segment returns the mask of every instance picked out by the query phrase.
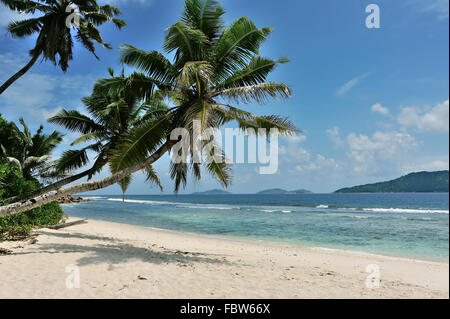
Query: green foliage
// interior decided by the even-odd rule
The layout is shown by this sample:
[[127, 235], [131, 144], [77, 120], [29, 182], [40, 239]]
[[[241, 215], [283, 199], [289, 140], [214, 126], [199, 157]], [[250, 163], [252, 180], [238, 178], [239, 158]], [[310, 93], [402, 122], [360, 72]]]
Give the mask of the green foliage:
[[[25, 0], [0, 0], [6, 6], [12, 10], [27, 13], [32, 13], [33, 17], [28, 19], [13, 21], [7, 27], [9, 33], [12, 37], [20, 38], [36, 34], [36, 40], [35, 47], [30, 51], [30, 55], [35, 56], [41, 56], [45, 60], [50, 60], [55, 66], [58, 65], [64, 72], [68, 69], [69, 61], [73, 59], [72, 52], [74, 40], [78, 41], [82, 46], [98, 58], [95, 52], [95, 43], [111, 50], [111, 46], [103, 41], [102, 37], [97, 27], [108, 22], [112, 22], [119, 30], [127, 24], [123, 21], [115, 17], [121, 13], [118, 8], [108, 5], [99, 5], [96, 0], [84, 1], [85, 0], [59, 1], [37, 0], [33, 1]], [[66, 6], [70, 4], [78, 6], [78, 25], [73, 24], [74, 31], [66, 26], [66, 20], [72, 12], [67, 12]]]
[[[23, 238], [30, 232], [33, 227], [39, 227], [56, 224], [63, 219], [63, 212], [61, 208], [56, 202], [52, 202], [43, 206], [24, 212], [12, 216], [0, 218], [0, 240], [17, 239]], [[0, 205], [3, 205], [3, 200], [12, 196], [23, 194], [37, 189], [42, 186], [35, 180], [28, 180], [24, 178], [17, 165], [10, 163], [5, 157], [0, 157]]]
[[336, 193], [397, 193], [402, 192], [406, 193], [415, 192], [449, 192], [449, 171], [439, 171], [437, 172], [423, 172], [413, 173], [390, 181], [353, 187], [349, 188], [344, 188], [336, 191]]
[[59, 132], [55, 131], [48, 135], [43, 133], [44, 127], [41, 125], [34, 135], [30, 131], [23, 118], [18, 119], [23, 129], [22, 130], [13, 122], [9, 122], [3, 119], [0, 113], [0, 156], [4, 156], [11, 162], [15, 162], [26, 179], [32, 179], [36, 177], [43, 179], [47, 179], [58, 178], [58, 176], [52, 176], [52, 164], [49, 159], [52, 152], [62, 141], [64, 135]]
[[[149, 143], [155, 140], [159, 143], [161, 139], [165, 138], [165, 133], [170, 122], [165, 119], [168, 107], [158, 92], [153, 92], [154, 86], [144, 75], [137, 73], [126, 76], [122, 70], [121, 76], [115, 76], [113, 68], [107, 68], [111, 78], [99, 79], [94, 85], [93, 93], [82, 100], [91, 116], [87, 116], [73, 110], [68, 111], [63, 109], [47, 121], [60, 125], [71, 131], [82, 134], [79, 138], [72, 142], [71, 146], [89, 143], [86, 147], [76, 150], [66, 150], [56, 164], [56, 171], [60, 173], [71, 172], [89, 164], [88, 149], [97, 153], [96, 160], [93, 164], [88, 175], [89, 180], [108, 163], [112, 174], [125, 168], [121, 163], [113, 164], [110, 159], [113, 151], [121, 148], [121, 145], [127, 145], [127, 135], [132, 132]], [[146, 170], [148, 180], [160, 186], [159, 179], [149, 166]], [[126, 176], [119, 184], [124, 194], [132, 181], [132, 176]], [[164, 134], [156, 134], [158, 128]]]

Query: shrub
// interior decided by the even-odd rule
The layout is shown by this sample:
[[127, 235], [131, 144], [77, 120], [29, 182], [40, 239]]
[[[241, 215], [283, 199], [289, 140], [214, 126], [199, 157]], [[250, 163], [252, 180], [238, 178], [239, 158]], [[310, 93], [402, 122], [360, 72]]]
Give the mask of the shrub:
[[[0, 218], [0, 240], [19, 240], [28, 236], [32, 228], [56, 224], [62, 220], [64, 216], [62, 209], [56, 202], [52, 202], [37, 208], [11, 216]], [[5, 158], [0, 157], [0, 206], [3, 205], [3, 200], [10, 197], [22, 194], [38, 189], [43, 186], [35, 180], [26, 180], [22, 175], [20, 170], [16, 164], [12, 164]]]

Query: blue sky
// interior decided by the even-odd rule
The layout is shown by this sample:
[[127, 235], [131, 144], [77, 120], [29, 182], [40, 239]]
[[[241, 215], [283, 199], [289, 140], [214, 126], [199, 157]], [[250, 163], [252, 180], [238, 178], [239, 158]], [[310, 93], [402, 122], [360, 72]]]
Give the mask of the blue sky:
[[[291, 64], [281, 66], [271, 75], [271, 80], [289, 84], [294, 90], [294, 96], [287, 101], [271, 102], [264, 106], [250, 105], [245, 108], [257, 114], [278, 114], [287, 116], [304, 132], [300, 135], [280, 141], [280, 170], [274, 175], [258, 175], [258, 165], [242, 164], [234, 166], [234, 181], [230, 191], [238, 193], [247, 193], [274, 187], [293, 189], [305, 188], [317, 192], [329, 192], [341, 187], [390, 179], [415, 171], [448, 169], [449, 153], [449, 41], [449, 5], [447, 0], [406, 0], [390, 1], [340, 0], [301, 1], [293, 0], [227, 0], [222, 2], [227, 12], [225, 18], [228, 23], [242, 16], [249, 16], [259, 27], [272, 26], [275, 30], [263, 47], [261, 55], [273, 58], [290, 56]], [[34, 66], [31, 71], [0, 96], [0, 112], [5, 118], [16, 121], [22, 115], [34, 130], [42, 123], [49, 130], [60, 129], [44, 121], [61, 108], [83, 110], [80, 98], [89, 94], [94, 80], [107, 76], [106, 67], [121, 68], [118, 59], [118, 47], [124, 42], [146, 50], [161, 50], [165, 29], [179, 18], [184, 2], [180, 0], [113, 0], [106, 1], [119, 7], [129, 26], [118, 32], [111, 26], [101, 26], [104, 39], [112, 44], [113, 50], [98, 48], [99, 62], [79, 45], [75, 45], [74, 58], [66, 75], [46, 62]], [[0, 80], [4, 81], [26, 63], [28, 50], [33, 46], [34, 38], [14, 39], [7, 35], [5, 27], [11, 19], [16, 19], [18, 15], [0, 6]], [[367, 29], [365, 23], [367, 15], [365, 8], [370, 2], [380, 6], [381, 29]], [[159, 194], [159, 190], [144, 183], [144, 177], [137, 174], [128, 194]], [[167, 193], [172, 193], [173, 186], [168, 175], [169, 160], [166, 156], [155, 165]], [[198, 184], [191, 179], [185, 193], [220, 187], [218, 183], [204, 174], [205, 178]], [[63, 145], [53, 155], [58, 156], [77, 135], [68, 134]], [[117, 185], [94, 193], [99, 194], [121, 193]], [[107, 176], [107, 170], [96, 177]]]

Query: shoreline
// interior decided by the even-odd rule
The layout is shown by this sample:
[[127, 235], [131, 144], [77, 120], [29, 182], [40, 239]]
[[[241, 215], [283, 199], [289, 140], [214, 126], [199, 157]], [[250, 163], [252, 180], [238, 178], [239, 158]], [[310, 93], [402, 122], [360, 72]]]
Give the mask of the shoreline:
[[[73, 226], [59, 230], [41, 229], [35, 231], [37, 242], [0, 242], [0, 247], [12, 250], [13, 254], [0, 256], [0, 272], [2, 276], [0, 283], [0, 298], [174, 298], [236, 298], [285, 298], [289, 299], [312, 298], [433, 298], [449, 298], [449, 264], [444, 263], [332, 250], [326, 250], [255, 241], [253, 242], [176, 232], [102, 221], [88, 220], [87, 224]], [[380, 266], [380, 288], [375, 289], [367, 288], [366, 281], [370, 273], [365, 270], [372, 265]], [[67, 267], [79, 266], [80, 289], [67, 289], [66, 282], [69, 275]], [[70, 217], [69, 222], [79, 219]]]
[[[267, 245], [290, 246], [293, 248], [310, 249], [335, 251], [364, 256], [364, 255], [377, 257], [381, 257], [411, 261], [450, 264], [450, 258], [444, 258], [402, 254], [395, 255], [395, 253], [389, 254], [389, 252], [355, 250], [345, 247], [336, 247], [322, 246], [319, 244], [313, 243], [287, 242], [268, 239], [261, 239], [249, 237], [243, 237], [230, 235], [210, 234], [198, 233], [185, 231], [165, 229], [149, 226], [142, 226], [112, 221], [107, 221], [99, 219], [93, 219], [89, 218], [88, 220], [129, 226], [138, 227], [164, 232], [172, 233], [182, 235], [188, 235], [214, 239], [227, 240], [252, 243], [263, 243]], [[77, 220], [82, 218], [80, 218], [67, 215], [71, 220]]]

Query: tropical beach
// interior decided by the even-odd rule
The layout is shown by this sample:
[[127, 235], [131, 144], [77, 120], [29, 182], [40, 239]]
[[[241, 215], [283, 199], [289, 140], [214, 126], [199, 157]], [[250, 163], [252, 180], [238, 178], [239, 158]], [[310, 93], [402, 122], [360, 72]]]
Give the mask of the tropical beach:
[[[242, 1], [190, 0], [0, 0], [0, 81], [0, 299], [265, 299], [414, 299], [449, 299], [449, 17], [448, 0], [359, 2], [349, 1]], [[262, 314], [263, 308], [239, 309], [233, 314]], [[199, 313], [179, 311], [179, 302], [169, 309], [184, 315]]]
[[[183, 299], [246, 298], [404, 298], [449, 298], [449, 264], [445, 263], [425, 261], [335, 250], [318, 249], [285, 245], [227, 239], [165, 231], [113, 223], [90, 220], [86, 223], [61, 230], [44, 229], [37, 231], [36, 243], [25, 242], [1, 243], [0, 247], [11, 249], [15, 254], [0, 257], [0, 271], [2, 275], [0, 298], [179, 298]], [[379, 264], [381, 277], [380, 288], [370, 289], [366, 287], [367, 265]], [[65, 284], [69, 274], [65, 268], [74, 264], [79, 266], [80, 288], [68, 289]]]

